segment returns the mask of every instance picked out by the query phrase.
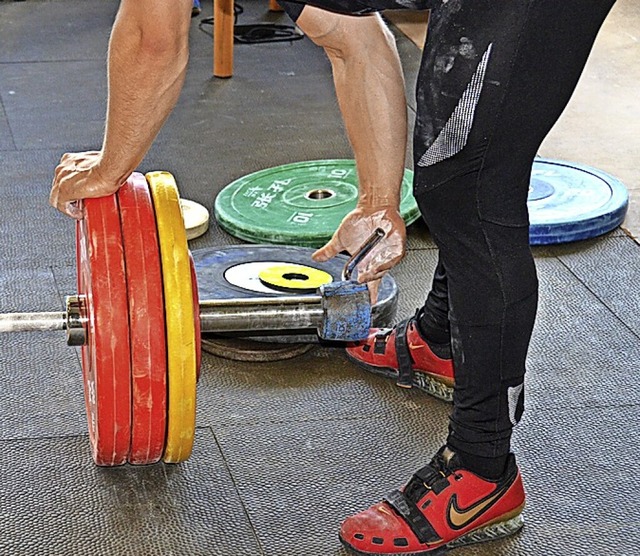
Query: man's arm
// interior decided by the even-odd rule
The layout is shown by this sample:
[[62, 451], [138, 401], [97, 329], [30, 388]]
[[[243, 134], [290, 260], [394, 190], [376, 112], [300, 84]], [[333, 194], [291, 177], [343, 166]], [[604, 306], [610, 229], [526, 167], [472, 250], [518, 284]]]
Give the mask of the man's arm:
[[82, 216], [80, 208], [73, 202], [86, 197], [98, 197], [114, 193], [141, 162], [176, 103], [183, 85], [188, 59], [188, 39], [192, 0], [122, 0], [111, 34], [108, 58], [108, 103], [103, 144], [100, 151], [64, 154], [56, 170], [50, 197], [51, 204], [66, 214], [78, 218]]
[[394, 38], [384, 24], [379, 15], [359, 16], [341, 15], [306, 5], [296, 23], [317, 44], [324, 48], [331, 62], [338, 101], [356, 161], [359, 181], [359, 199], [356, 209], [346, 216], [330, 242], [314, 254], [315, 260], [326, 260], [343, 251], [354, 253], [379, 226], [386, 231], [386, 237], [359, 266], [359, 281], [377, 280], [404, 257], [406, 234], [404, 221], [399, 212], [401, 185], [403, 179], [407, 137], [407, 110], [403, 74]]

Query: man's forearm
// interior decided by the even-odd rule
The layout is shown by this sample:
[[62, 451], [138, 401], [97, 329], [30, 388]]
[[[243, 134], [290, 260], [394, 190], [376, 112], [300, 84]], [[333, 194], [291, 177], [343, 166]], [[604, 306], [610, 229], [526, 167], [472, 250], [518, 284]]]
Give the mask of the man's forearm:
[[104, 140], [99, 171], [104, 179], [112, 183], [122, 183], [140, 163], [177, 101], [184, 81], [188, 59], [188, 38], [191, 2], [183, 0], [136, 1], [124, 0], [113, 27], [110, 42], [108, 61], [109, 96]]
[[356, 158], [359, 180], [359, 205], [365, 207], [398, 207], [400, 198], [400, 188], [404, 170], [407, 136], [407, 111], [402, 70], [394, 39], [379, 15], [360, 17], [341, 15], [307, 5], [296, 22], [314, 42], [324, 48], [331, 61], [336, 93], [348, 136]]
[[[366, 207], [400, 206], [400, 185], [403, 177], [407, 135], [407, 113], [403, 75], [396, 49], [389, 42], [377, 40], [373, 51], [371, 45], [347, 56], [330, 55], [337, 97], [349, 139], [353, 149], [359, 173], [359, 204]], [[394, 41], [388, 35], [386, 41]]]
[[378, 227], [385, 231], [385, 238], [358, 266], [358, 280], [370, 282], [371, 301], [376, 299], [377, 281], [404, 256], [406, 240], [405, 223], [399, 211], [400, 196], [407, 142], [407, 111], [403, 75], [394, 39], [378, 15], [359, 17], [337, 14], [307, 5], [296, 22], [314, 42], [323, 47], [331, 60], [337, 96], [347, 132], [357, 163], [359, 183], [359, 198], [357, 207], [346, 215], [330, 241], [312, 255], [315, 260], [324, 261], [344, 251], [354, 254]]

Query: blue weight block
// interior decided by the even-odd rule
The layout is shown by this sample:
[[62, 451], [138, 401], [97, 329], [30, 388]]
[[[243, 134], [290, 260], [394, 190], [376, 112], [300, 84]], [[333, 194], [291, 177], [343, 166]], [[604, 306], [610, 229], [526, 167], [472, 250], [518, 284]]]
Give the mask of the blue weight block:
[[353, 281], [340, 281], [323, 285], [319, 289], [322, 299], [323, 312], [324, 316], [322, 324], [318, 329], [318, 335], [324, 340], [349, 341], [355, 341], [364, 339], [368, 336], [372, 320], [370, 298], [367, 286]]

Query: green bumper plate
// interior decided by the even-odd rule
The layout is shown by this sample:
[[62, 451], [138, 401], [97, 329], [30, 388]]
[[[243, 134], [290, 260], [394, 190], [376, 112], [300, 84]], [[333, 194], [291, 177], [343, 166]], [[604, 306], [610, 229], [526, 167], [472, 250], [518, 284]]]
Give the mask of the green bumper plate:
[[[220, 192], [214, 203], [214, 214], [219, 225], [231, 235], [249, 242], [293, 245], [307, 247], [320, 247], [330, 239], [344, 217], [355, 208], [358, 196], [358, 183], [354, 160], [321, 160], [288, 164], [259, 171], [243, 177], [231, 183]], [[406, 169], [403, 178], [400, 213], [408, 226], [421, 216], [412, 192], [413, 171]]]

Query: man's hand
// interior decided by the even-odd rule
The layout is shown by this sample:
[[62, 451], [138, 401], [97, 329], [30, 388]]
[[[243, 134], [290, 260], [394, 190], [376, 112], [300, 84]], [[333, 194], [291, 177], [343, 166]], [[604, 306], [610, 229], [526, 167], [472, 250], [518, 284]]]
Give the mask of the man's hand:
[[100, 152], [94, 151], [64, 154], [56, 170], [50, 196], [50, 204], [68, 216], [78, 219], [84, 217], [80, 199], [105, 196], [115, 193], [142, 161], [178, 99], [186, 73], [189, 51], [189, 32], [191, 21], [192, 0], [121, 0], [110, 36], [108, 60], [108, 96], [104, 138]]
[[379, 282], [386, 272], [394, 266], [405, 256], [406, 232], [404, 220], [396, 208], [386, 207], [369, 208], [357, 207], [345, 217], [329, 242], [313, 254], [313, 259], [317, 261], [325, 261], [344, 251], [353, 254], [361, 247], [377, 228], [382, 228], [385, 232], [385, 236], [358, 265], [358, 282], [367, 282], [370, 290], [372, 303], [376, 302]]
[[85, 198], [92, 198], [105, 196], [115, 193], [121, 184], [117, 183], [111, 183], [101, 177], [99, 170], [99, 164], [101, 160], [101, 153], [97, 151], [88, 151], [77, 153], [68, 153], [63, 155], [59, 164], [56, 168], [49, 199], [51, 205], [72, 218], [79, 219], [83, 217], [82, 205], [79, 201]]

